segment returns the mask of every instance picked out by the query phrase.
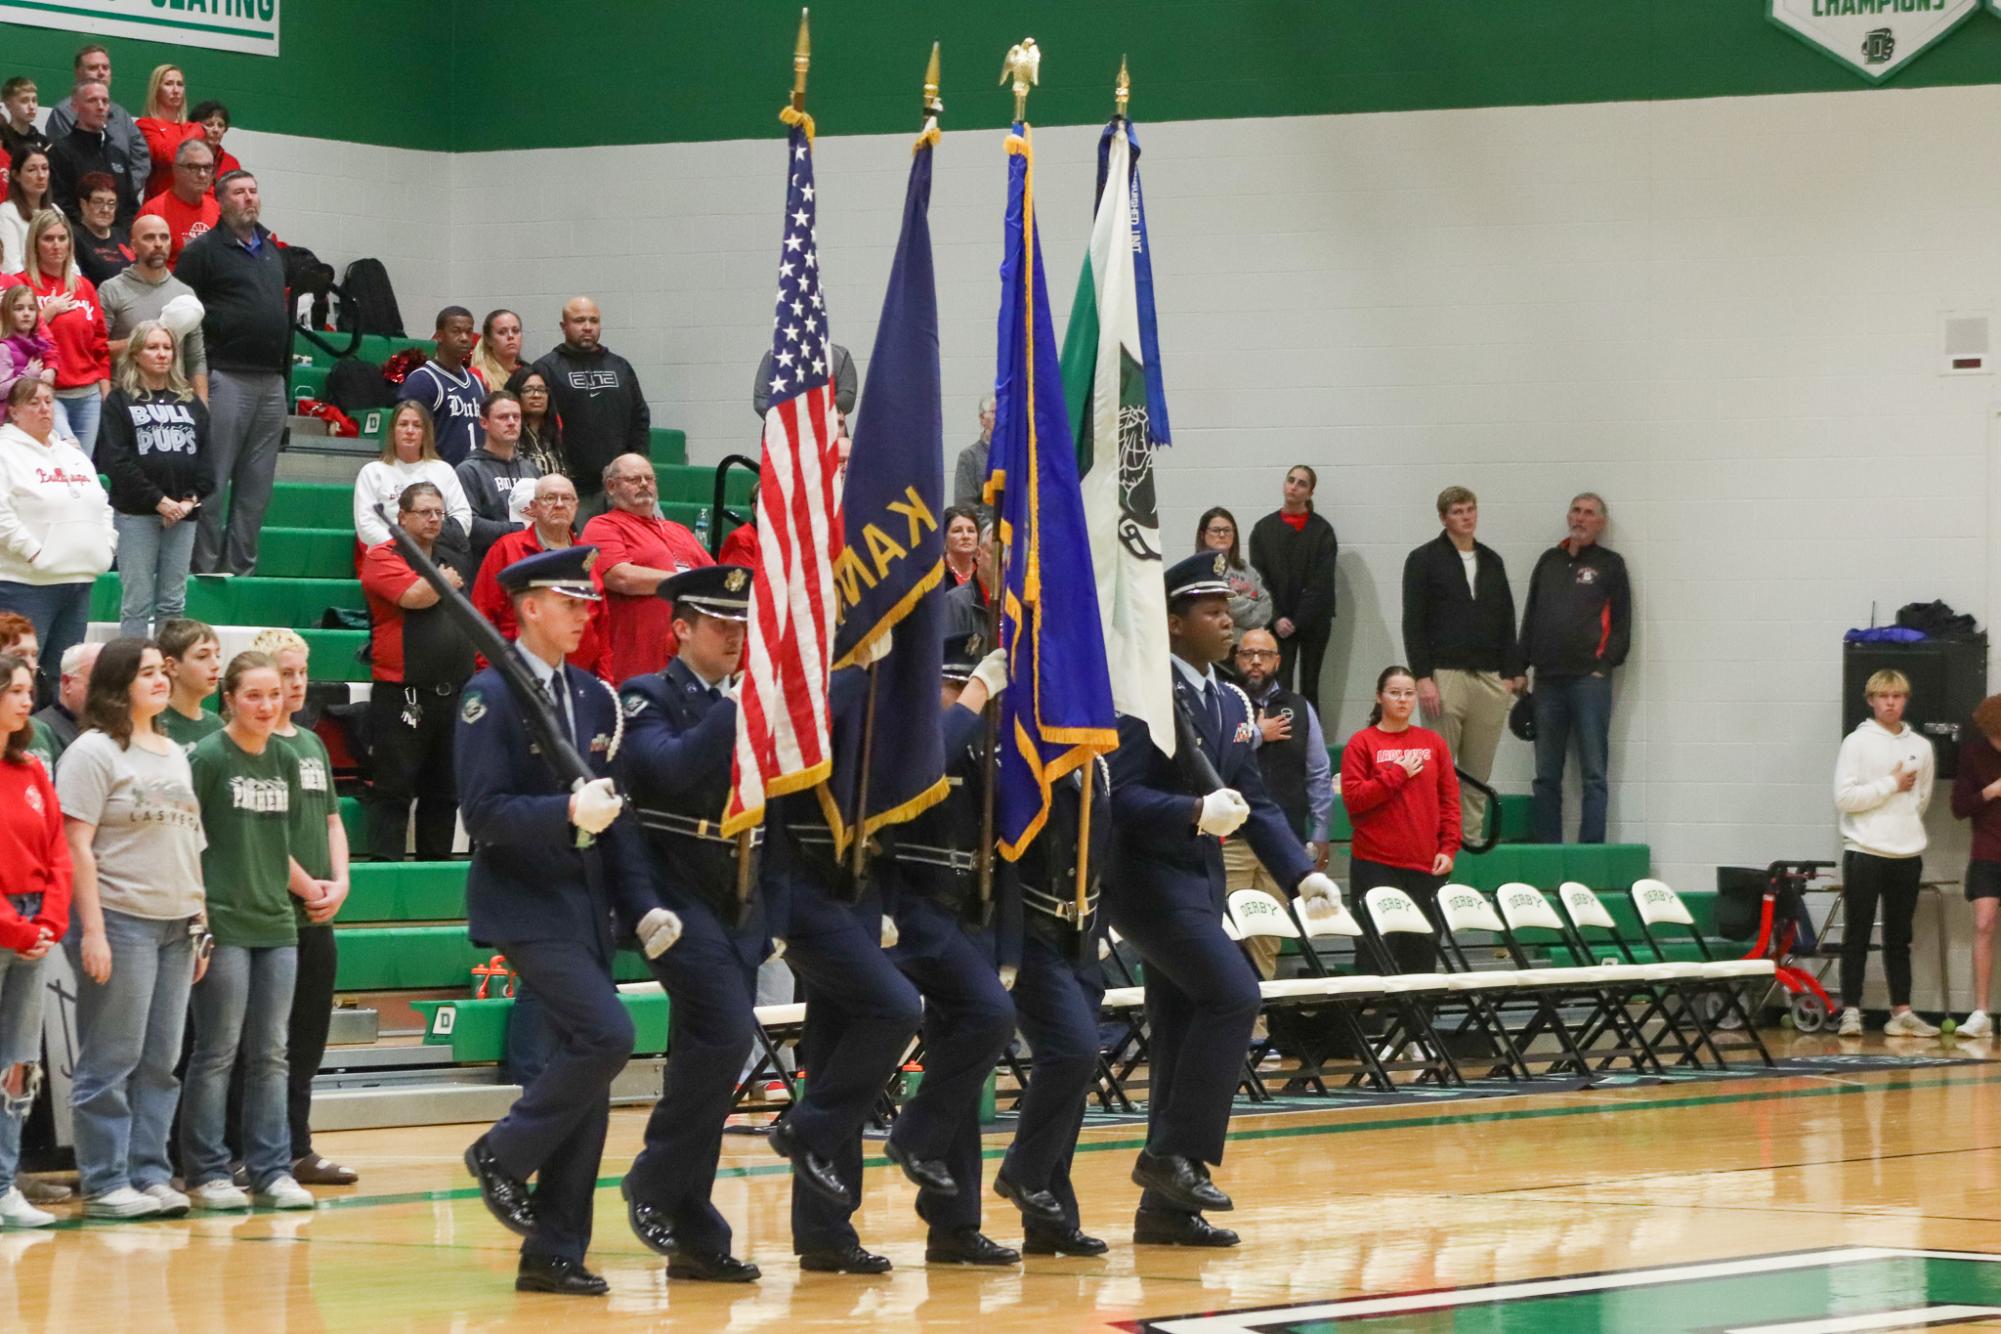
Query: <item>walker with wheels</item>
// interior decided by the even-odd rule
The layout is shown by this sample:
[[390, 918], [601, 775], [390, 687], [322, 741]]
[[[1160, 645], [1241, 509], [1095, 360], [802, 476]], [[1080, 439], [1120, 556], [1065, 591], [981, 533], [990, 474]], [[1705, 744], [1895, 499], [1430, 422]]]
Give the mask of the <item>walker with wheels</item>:
[[1831, 861], [1773, 861], [1762, 873], [1742, 868], [1718, 868], [1718, 931], [1727, 937], [1741, 939], [1753, 934], [1750, 925], [1755, 912], [1755, 940], [1744, 959], [1769, 959], [1775, 964], [1774, 988], [1787, 992], [1787, 1011], [1795, 1029], [1808, 1034], [1826, 1027], [1835, 1012], [1831, 999], [1813, 972], [1795, 962], [1818, 954], [1818, 943], [1803, 896], [1808, 885], [1839, 864]]

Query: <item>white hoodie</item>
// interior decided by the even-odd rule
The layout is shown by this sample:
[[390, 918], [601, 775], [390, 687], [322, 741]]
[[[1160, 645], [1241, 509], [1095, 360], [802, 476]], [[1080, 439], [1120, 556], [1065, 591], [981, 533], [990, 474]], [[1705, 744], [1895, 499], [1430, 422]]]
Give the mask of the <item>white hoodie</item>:
[[117, 539], [111, 508], [95, 467], [72, 441], [52, 434], [46, 447], [11, 422], [0, 427], [0, 580], [36, 585], [88, 582], [110, 569]]
[[374, 511], [375, 504], [382, 504], [394, 519], [401, 492], [415, 482], [429, 482], [439, 487], [449, 517], [469, 536], [472, 524], [471, 510], [453, 466], [435, 458], [406, 463], [400, 460], [370, 462], [363, 467], [357, 477], [354, 495], [354, 520], [358, 537], [364, 547], [371, 547], [389, 539], [388, 528]]
[[[1922, 817], [1932, 796], [1935, 762], [1933, 744], [1907, 723], [1894, 735], [1873, 719], [1864, 720], [1842, 743], [1837, 760], [1834, 791], [1844, 849], [1885, 858], [1909, 858], [1921, 855], [1928, 844]], [[1914, 770], [1918, 778], [1909, 791], [1898, 789], [1898, 774]]]

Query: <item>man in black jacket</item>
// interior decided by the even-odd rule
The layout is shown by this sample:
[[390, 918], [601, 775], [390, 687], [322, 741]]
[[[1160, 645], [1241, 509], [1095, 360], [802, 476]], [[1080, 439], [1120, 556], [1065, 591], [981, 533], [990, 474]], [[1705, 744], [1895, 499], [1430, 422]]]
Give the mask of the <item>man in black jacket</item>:
[[1622, 664], [1629, 650], [1632, 612], [1629, 582], [1623, 558], [1598, 544], [1609, 514], [1603, 498], [1586, 491], [1570, 502], [1567, 538], [1543, 554], [1535, 567], [1522, 623], [1519, 655], [1533, 672], [1535, 740], [1534, 821], [1537, 842], [1562, 842], [1562, 776], [1573, 732], [1577, 741], [1582, 779], [1582, 810], [1578, 842], [1604, 843], [1606, 828], [1612, 671]]
[[600, 342], [602, 318], [596, 301], [583, 295], [566, 302], [560, 318], [564, 341], [534, 364], [551, 388], [554, 410], [560, 418], [568, 471], [579, 491], [579, 523], [604, 512], [607, 506], [601, 477], [612, 460], [627, 452], [650, 458], [650, 409], [630, 362], [604, 348]]
[[[1502, 557], [1476, 539], [1479, 505], [1473, 491], [1455, 486], [1441, 491], [1436, 504], [1443, 530], [1439, 537], [1411, 551], [1403, 572], [1403, 632], [1406, 660], [1416, 679], [1421, 709], [1445, 740], [1457, 767], [1481, 782], [1487, 781], [1513, 698], [1525, 682], [1515, 634], [1515, 607]], [[1483, 828], [1487, 799], [1469, 784], [1461, 784], [1462, 830], [1476, 840]]]
[[1257, 521], [1250, 536], [1250, 559], [1264, 580], [1272, 598], [1273, 618], [1269, 626], [1279, 641], [1282, 657], [1278, 678], [1281, 683], [1296, 690], [1318, 711], [1321, 670], [1336, 611], [1335, 574], [1339, 543], [1331, 524], [1315, 512], [1313, 498], [1318, 478], [1312, 468], [1301, 463], [1285, 474], [1282, 508]]
[[74, 128], [54, 139], [50, 150], [51, 196], [56, 205], [74, 220], [80, 220], [87, 192], [82, 188], [83, 177], [101, 172], [113, 181], [117, 197], [116, 226], [128, 226], [137, 211], [141, 186], [132, 179], [130, 163], [108, 129], [111, 102], [108, 89], [103, 83], [87, 82], [78, 84], [72, 96], [77, 118]]

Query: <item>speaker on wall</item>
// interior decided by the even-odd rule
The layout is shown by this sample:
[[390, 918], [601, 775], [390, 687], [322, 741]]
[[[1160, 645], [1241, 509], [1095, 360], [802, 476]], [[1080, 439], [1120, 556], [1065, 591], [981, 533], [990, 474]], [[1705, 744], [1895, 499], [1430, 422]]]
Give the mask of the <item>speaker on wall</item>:
[[1939, 778], [1950, 779], [1955, 775], [1960, 744], [1971, 731], [1970, 715], [1986, 694], [1987, 637], [1984, 633], [1963, 639], [1933, 640], [1907, 644], [1850, 643], [1844, 646], [1843, 699], [1843, 735], [1871, 715], [1864, 695], [1867, 679], [1881, 669], [1902, 671], [1913, 687], [1904, 720], [1934, 742]]

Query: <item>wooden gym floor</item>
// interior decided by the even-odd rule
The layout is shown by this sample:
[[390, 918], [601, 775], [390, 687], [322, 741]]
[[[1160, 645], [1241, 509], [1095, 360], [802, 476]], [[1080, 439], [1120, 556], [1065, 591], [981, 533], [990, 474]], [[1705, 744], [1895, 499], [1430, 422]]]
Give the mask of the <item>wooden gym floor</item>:
[[[2001, 1330], [2001, 1201], [2001, 1063], [1535, 1094], [1443, 1105], [1239, 1117], [1219, 1180], [1239, 1204], [1226, 1221], [1246, 1238], [1235, 1251], [1194, 1251], [1129, 1245], [1136, 1190], [1125, 1178], [1140, 1131], [1127, 1125], [1088, 1130], [1076, 1166], [1087, 1228], [1115, 1243], [1105, 1260], [1031, 1259], [1015, 1270], [926, 1269], [911, 1187], [873, 1155], [859, 1225], [864, 1241], [894, 1259], [895, 1273], [875, 1279], [800, 1274], [788, 1253], [786, 1168], [755, 1137], [728, 1136], [717, 1201], [738, 1226], [738, 1248], [766, 1270], [756, 1287], [672, 1283], [627, 1231], [615, 1181], [638, 1147], [644, 1110], [616, 1111], [600, 1190], [594, 1263], [613, 1284], [608, 1301], [514, 1294], [515, 1241], [485, 1215], [458, 1160], [478, 1126], [327, 1134], [320, 1148], [364, 1173], [360, 1188], [322, 1191], [319, 1211], [0, 1233], [0, 1330], [53, 1334], [201, 1332], [679, 1330], [902, 1328], [1059, 1331], [1146, 1327], [1179, 1334], [1359, 1327], [1374, 1329], [1880, 1329], [1948, 1322]], [[1935, 1045], [1773, 1034], [1779, 1054], [1937, 1053]], [[990, 1232], [1018, 1242], [1014, 1211], [989, 1195]], [[1963, 1043], [1948, 1053], [2001, 1060], [1985, 1043]]]

